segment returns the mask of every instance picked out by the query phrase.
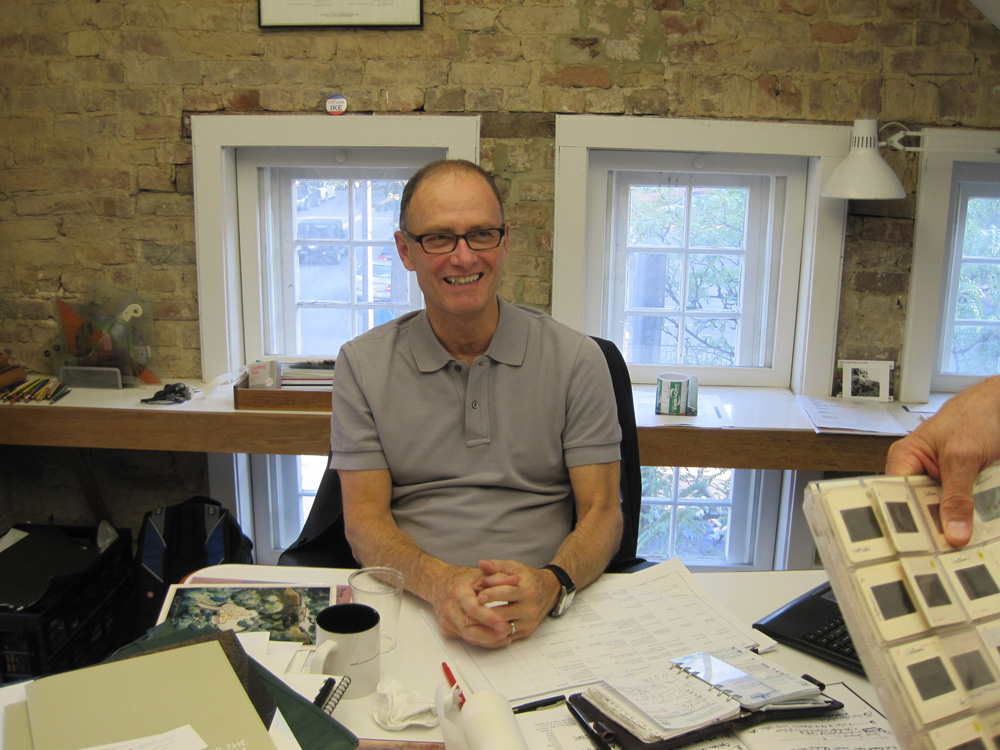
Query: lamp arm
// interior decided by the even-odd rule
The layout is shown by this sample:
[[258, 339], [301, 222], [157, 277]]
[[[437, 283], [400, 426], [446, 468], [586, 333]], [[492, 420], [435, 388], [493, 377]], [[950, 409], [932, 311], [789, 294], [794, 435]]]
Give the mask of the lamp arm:
[[911, 146], [905, 145], [901, 142], [903, 138], [908, 137], [922, 138], [922, 133], [918, 131], [901, 130], [891, 136], [883, 143], [878, 144], [896, 150], [906, 152], [963, 153], [979, 153], [1000, 154], [1000, 148], [984, 149], [954, 149], [932, 148], [920, 146]]

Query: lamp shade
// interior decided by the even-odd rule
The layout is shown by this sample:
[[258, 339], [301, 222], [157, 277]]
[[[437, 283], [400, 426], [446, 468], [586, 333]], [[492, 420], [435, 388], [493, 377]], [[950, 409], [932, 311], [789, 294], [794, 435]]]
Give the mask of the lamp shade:
[[873, 120], [854, 120], [850, 151], [848, 155], [834, 170], [821, 190], [821, 195], [827, 197], [851, 199], [899, 199], [905, 197], [905, 191], [899, 179], [888, 163], [883, 160], [878, 151], [877, 121]]

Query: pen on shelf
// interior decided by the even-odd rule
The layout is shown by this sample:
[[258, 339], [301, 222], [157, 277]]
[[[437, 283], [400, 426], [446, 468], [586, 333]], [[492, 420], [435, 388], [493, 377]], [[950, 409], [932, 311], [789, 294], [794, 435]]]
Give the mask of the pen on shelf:
[[529, 712], [548, 707], [558, 705], [566, 700], [565, 695], [558, 695], [515, 706], [512, 710], [514, 714]]
[[60, 387], [50, 400], [50, 403], [55, 403], [65, 396], [71, 392], [71, 389], [64, 385], [61, 385]]
[[442, 667], [450, 687], [457, 687], [459, 692], [459, 705], [460, 707], [464, 706], [466, 700], [461, 688], [458, 684], [450, 668], [446, 662], [442, 662]]
[[581, 727], [583, 728], [589, 740], [597, 750], [611, 750], [610, 746], [605, 741], [578, 709], [571, 702], [567, 701], [565, 705]]

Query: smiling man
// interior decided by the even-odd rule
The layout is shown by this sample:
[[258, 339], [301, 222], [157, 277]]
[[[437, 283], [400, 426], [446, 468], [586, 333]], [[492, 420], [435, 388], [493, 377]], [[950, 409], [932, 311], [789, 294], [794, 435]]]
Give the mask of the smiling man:
[[620, 427], [607, 363], [595, 341], [558, 323], [543, 312], [506, 303], [497, 293], [510, 238], [500, 195], [492, 178], [472, 162], [449, 160], [427, 164], [409, 180], [402, 195], [396, 243], [401, 260], [414, 273], [425, 300], [425, 309], [396, 319], [345, 344], [338, 357], [333, 399], [331, 467], [338, 470], [343, 491], [345, 524], [354, 557], [364, 565], [388, 565], [403, 572], [408, 589], [433, 604], [444, 633], [495, 648], [531, 634], [546, 616], [565, 613], [575, 591], [599, 577], [619, 546], [622, 528], [619, 492]]

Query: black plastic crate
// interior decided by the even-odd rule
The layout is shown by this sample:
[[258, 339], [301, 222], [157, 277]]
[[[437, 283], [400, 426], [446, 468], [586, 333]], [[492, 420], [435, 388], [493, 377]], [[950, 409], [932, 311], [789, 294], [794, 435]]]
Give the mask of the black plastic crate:
[[[0, 610], [0, 684], [87, 666], [100, 662], [130, 638], [133, 601], [132, 537], [129, 529], [118, 529], [118, 538], [79, 576], [48, 593], [35, 605], [20, 611]], [[60, 527], [59, 531], [93, 545], [96, 541], [96, 527]], [[30, 531], [31, 525], [15, 527]]]

